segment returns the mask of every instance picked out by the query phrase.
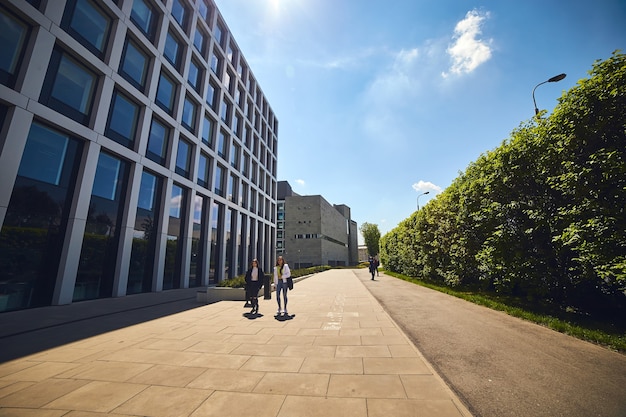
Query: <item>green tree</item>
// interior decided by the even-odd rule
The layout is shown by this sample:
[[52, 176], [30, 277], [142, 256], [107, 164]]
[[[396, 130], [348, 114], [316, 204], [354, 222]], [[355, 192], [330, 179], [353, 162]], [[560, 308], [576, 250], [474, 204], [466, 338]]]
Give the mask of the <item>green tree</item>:
[[616, 51], [610, 59], [594, 62], [590, 78], [582, 80], [559, 99], [559, 104], [548, 118], [543, 113], [518, 127], [501, 146], [480, 156], [436, 199], [381, 238], [381, 259], [388, 270], [439, 282], [451, 286], [462, 286], [497, 292], [591, 315], [609, 315], [625, 317], [626, 307], [626, 56]]
[[360, 230], [364, 240], [369, 255], [374, 256], [378, 255], [379, 251], [379, 244], [381, 236], [380, 231], [377, 224], [373, 224], [365, 222], [361, 225]]

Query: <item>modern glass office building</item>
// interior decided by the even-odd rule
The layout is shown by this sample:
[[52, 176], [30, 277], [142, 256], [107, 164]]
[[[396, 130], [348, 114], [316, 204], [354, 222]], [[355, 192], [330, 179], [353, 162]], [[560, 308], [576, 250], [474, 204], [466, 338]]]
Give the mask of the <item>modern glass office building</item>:
[[209, 0], [1, 0], [0, 11], [0, 312], [131, 294], [209, 285], [244, 272], [250, 260], [256, 256], [268, 271], [274, 261], [276, 230], [276, 178], [278, 121], [215, 4]]

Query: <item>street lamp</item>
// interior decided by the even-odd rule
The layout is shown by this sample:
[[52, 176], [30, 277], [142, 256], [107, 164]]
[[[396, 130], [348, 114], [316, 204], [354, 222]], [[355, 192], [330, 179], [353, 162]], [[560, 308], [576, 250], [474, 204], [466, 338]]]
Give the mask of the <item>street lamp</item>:
[[563, 73], [552, 77], [546, 81], [540, 83], [536, 85], [533, 89], [532, 93], [533, 101], [535, 109], [535, 115], [538, 115], [539, 111], [537, 107], [534, 94], [537, 87], [543, 84], [550, 82], [557, 82], [562, 80], [566, 77], [566, 73]]
[[429, 194], [429, 191], [425, 191], [427, 192], [422, 193], [417, 196], [417, 210], [419, 210], [419, 197], [423, 195]]

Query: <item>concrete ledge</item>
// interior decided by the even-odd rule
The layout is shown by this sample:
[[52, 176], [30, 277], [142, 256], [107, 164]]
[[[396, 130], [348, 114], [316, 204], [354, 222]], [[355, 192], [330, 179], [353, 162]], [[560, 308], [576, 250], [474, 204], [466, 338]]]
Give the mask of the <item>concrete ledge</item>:
[[[200, 303], [204, 303], [208, 304], [220, 301], [246, 301], [245, 292], [245, 288], [219, 287], [209, 287], [197, 291], [196, 296], [196, 301]], [[300, 277], [294, 279], [294, 283], [296, 283], [307, 278], [315, 274], [311, 274]], [[259, 297], [263, 297], [263, 287], [259, 292]], [[271, 287], [271, 291], [274, 293], [275, 289], [272, 282]]]
[[244, 288], [221, 287], [209, 287], [203, 290], [199, 290], [196, 295], [197, 302], [206, 303], [212, 303], [220, 301], [246, 301], [246, 296]]

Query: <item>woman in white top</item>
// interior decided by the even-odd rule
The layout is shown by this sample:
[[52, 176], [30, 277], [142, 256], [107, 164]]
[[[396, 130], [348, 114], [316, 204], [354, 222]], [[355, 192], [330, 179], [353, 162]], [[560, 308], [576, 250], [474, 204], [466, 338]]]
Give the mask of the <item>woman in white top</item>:
[[[277, 316], [282, 314], [286, 316], [288, 315], [287, 309], [288, 295], [287, 297], [288, 288], [287, 279], [291, 276], [289, 267], [282, 256], [278, 256], [276, 264], [274, 268], [274, 283], [276, 290], [276, 295], [278, 306]], [[281, 292], [283, 293], [284, 309], [281, 308]]]

